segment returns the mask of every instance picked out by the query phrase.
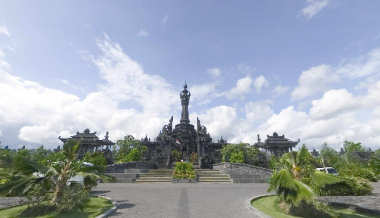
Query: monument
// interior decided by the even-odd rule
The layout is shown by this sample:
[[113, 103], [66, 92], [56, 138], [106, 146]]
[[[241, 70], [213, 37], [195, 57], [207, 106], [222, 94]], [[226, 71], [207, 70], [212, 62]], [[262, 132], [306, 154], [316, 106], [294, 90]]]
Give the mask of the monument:
[[263, 149], [267, 152], [278, 157], [280, 157], [285, 153], [292, 151], [292, 148], [296, 146], [299, 142], [299, 138], [298, 141], [293, 141], [285, 137], [284, 135], [280, 136], [275, 132], [274, 132], [272, 136], [268, 135], [267, 134], [267, 138], [264, 142], [261, 142], [260, 135], [256, 135], [258, 136], [258, 141], [253, 145], [259, 148]]
[[182, 107], [180, 123], [176, 124], [173, 130], [173, 115], [169, 120], [168, 124], [164, 125], [155, 141], [151, 141], [146, 137], [140, 141], [149, 148], [145, 158], [145, 159], [150, 161], [159, 167], [171, 167], [172, 162], [178, 161], [175, 154], [179, 154], [179, 159], [185, 161], [190, 161], [202, 168], [207, 168], [211, 167], [213, 163], [219, 162], [221, 158], [220, 150], [227, 142], [222, 139], [217, 142], [212, 142], [212, 139], [205, 126], [201, 124], [200, 120], [197, 117], [197, 124], [196, 128], [190, 123], [189, 116], [189, 108], [188, 110], [191, 94], [187, 87], [186, 83], [183, 90], [180, 93], [181, 107]]

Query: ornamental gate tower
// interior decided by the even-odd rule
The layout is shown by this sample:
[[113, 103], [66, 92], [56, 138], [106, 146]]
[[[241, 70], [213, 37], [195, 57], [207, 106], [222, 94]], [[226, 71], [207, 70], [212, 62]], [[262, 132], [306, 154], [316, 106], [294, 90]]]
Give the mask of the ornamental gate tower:
[[173, 127], [173, 117], [171, 117], [168, 124], [164, 125], [158, 136], [154, 142], [152, 142], [146, 138], [141, 141], [148, 146], [148, 151], [147, 160], [149, 160], [159, 167], [170, 167], [172, 163], [181, 160], [190, 161], [202, 167], [208, 167], [212, 166], [212, 163], [219, 162], [221, 158], [220, 151], [221, 147], [226, 144], [226, 141], [222, 139], [215, 143], [214, 144], [205, 126], [201, 125], [200, 121], [197, 117], [197, 124], [196, 128], [190, 123], [189, 116], [189, 108], [188, 110], [191, 94], [187, 87], [186, 82], [183, 89], [179, 94], [181, 105], [181, 115], [180, 122]]

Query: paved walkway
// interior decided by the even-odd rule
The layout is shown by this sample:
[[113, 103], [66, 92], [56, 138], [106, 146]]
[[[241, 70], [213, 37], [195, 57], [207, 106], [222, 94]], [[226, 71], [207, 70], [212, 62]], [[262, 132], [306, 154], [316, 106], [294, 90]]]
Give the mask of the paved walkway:
[[0, 197], [0, 209], [7, 208], [7, 207], [11, 207], [23, 204], [28, 201], [27, 200], [27, 199], [23, 197]]
[[173, 184], [169, 183], [145, 184], [121, 183], [107, 183], [105, 184], [99, 184], [95, 190], [98, 194], [103, 193], [118, 202], [119, 206], [117, 212], [109, 217], [115, 218], [118, 217], [141, 218], [145, 217], [156, 218], [211, 218], [215, 217], [220, 218], [253, 218], [257, 217], [249, 207], [248, 201], [252, 196], [265, 194], [269, 184], [204, 184], [200, 183], [196, 184]]
[[324, 202], [328, 202], [338, 204], [352, 205], [356, 207], [361, 210], [371, 212], [375, 214], [380, 214], [380, 182], [376, 183], [372, 183], [371, 185], [372, 185], [374, 189], [373, 191], [373, 195], [369, 196], [326, 196], [317, 198]]

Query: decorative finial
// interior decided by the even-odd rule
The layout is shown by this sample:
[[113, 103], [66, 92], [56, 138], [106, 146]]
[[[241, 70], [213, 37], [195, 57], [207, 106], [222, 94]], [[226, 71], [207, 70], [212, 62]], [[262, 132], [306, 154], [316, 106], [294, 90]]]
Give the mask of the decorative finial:
[[187, 89], [187, 83], [185, 79], [184, 89]]

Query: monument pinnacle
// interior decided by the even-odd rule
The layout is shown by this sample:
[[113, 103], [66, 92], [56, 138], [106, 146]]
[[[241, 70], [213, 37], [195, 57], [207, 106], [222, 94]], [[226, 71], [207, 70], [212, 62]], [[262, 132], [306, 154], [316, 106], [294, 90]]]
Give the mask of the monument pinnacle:
[[186, 81], [184, 87], [183, 91], [180, 92], [180, 96], [182, 108], [181, 118], [180, 123], [188, 124], [190, 123], [189, 118], [189, 116], [188, 107], [191, 94], [190, 93], [187, 89], [187, 86]]

